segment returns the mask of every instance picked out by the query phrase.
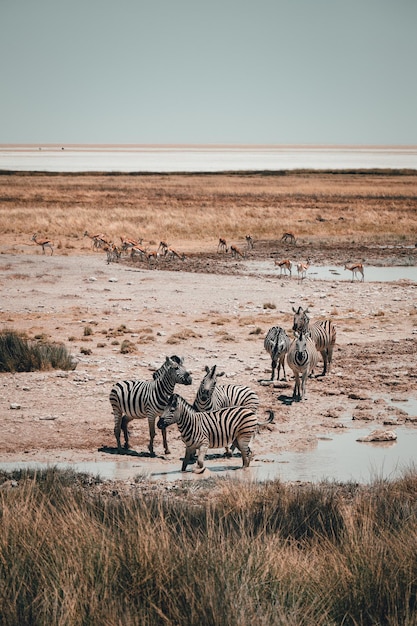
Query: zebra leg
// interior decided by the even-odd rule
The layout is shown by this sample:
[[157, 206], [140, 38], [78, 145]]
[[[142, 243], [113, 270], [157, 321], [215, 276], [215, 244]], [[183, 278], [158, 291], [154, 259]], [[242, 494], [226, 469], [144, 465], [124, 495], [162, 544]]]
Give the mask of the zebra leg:
[[249, 442], [245, 439], [246, 440], [241, 439], [241, 440], [237, 439], [236, 444], [241, 453], [242, 457], [242, 467], [245, 468], [249, 467], [251, 455], [251, 451], [249, 447]]
[[162, 434], [164, 450], [165, 454], [170, 454], [170, 451], [168, 447], [167, 438], [167, 429], [165, 428], [162, 429]]
[[197, 460], [197, 467], [192, 471], [195, 473], [202, 473], [206, 470], [204, 463], [205, 456], [208, 449], [208, 444], [201, 444], [199, 450]]
[[305, 392], [306, 388], [307, 372], [307, 371], [302, 374], [301, 385], [301, 395], [300, 400], [306, 399]]
[[196, 449], [197, 448], [190, 446], [192, 447], [187, 447], [186, 450], [183, 461], [181, 471], [185, 473], [188, 464], [192, 463], [193, 457], [195, 453]]
[[278, 371], [277, 380], [279, 380], [279, 376], [281, 367], [282, 367], [283, 373], [283, 380], [286, 381], [287, 381], [287, 379], [285, 369], [285, 354], [281, 356], [280, 357], [278, 367]]
[[321, 376], [325, 376], [327, 372], [328, 366], [328, 354], [327, 349], [326, 349], [321, 352], [321, 353], [323, 360], [323, 370]]
[[122, 416], [118, 411], [114, 410], [114, 434], [116, 439], [118, 452], [122, 452], [122, 448], [120, 438], [121, 430]]
[[128, 423], [127, 416], [123, 415], [121, 422], [121, 428], [123, 432], [124, 436], [124, 447], [126, 450], [129, 449], [129, 442], [128, 427]]
[[152, 457], [156, 456], [155, 455], [153, 444], [153, 443], [155, 436], [155, 418], [154, 416], [152, 417], [148, 417], [149, 429], [150, 439], [148, 447], [151, 458]]
[[[274, 379], [275, 370], [277, 366], [277, 361], [273, 359], [271, 365], [271, 379], [269, 380], [273, 381]], [[278, 370], [278, 378], [279, 376], [279, 368]]]
[[299, 374], [297, 373], [295, 373], [295, 382], [293, 394], [293, 399], [297, 401], [301, 400], [300, 395], [300, 383]]

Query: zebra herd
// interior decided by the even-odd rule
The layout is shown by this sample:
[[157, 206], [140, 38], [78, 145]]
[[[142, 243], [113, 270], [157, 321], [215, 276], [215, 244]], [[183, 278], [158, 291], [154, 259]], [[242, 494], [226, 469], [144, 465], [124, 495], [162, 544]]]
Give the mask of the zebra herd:
[[[155, 421], [158, 417], [157, 427], [161, 429], [165, 454], [169, 453], [166, 428], [176, 422], [186, 447], [182, 470], [185, 471], [193, 456], [197, 451], [197, 463], [196, 472], [204, 472], [204, 459], [208, 448], [225, 448], [227, 456], [231, 455], [229, 448], [236, 448], [241, 452], [243, 468], [249, 466], [251, 455], [251, 444], [260, 426], [273, 422], [274, 412], [268, 408], [269, 417], [265, 422], [259, 422], [256, 414], [260, 404], [258, 395], [248, 386], [233, 384], [218, 384], [218, 378], [223, 376], [225, 372], [217, 372], [217, 365], [206, 368], [192, 405], [174, 391], [177, 384], [192, 385], [192, 375], [185, 369], [183, 358], [174, 355], [166, 358], [164, 363], [153, 375], [151, 381], [135, 380], [117, 382], [111, 390], [109, 398], [114, 417], [114, 430], [118, 451], [122, 452], [121, 431], [124, 435], [124, 448], [129, 449], [128, 423], [135, 418], [147, 418], [149, 427], [149, 453], [154, 456]], [[269, 330], [264, 340], [264, 348], [271, 357], [271, 382], [274, 378], [276, 368], [278, 381], [281, 368], [286, 381], [285, 360], [293, 372], [295, 380], [293, 400], [304, 400], [307, 377], [313, 373], [321, 353], [323, 360], [323, 377], [330, 369], [336, 337], [335, 325], [329, 320], [318, 321], [310, 326], [308, 312], [300, 307], [294, 311], [293, 330], [296, 336], [292, 341], [283, 328], [275, 326]]]

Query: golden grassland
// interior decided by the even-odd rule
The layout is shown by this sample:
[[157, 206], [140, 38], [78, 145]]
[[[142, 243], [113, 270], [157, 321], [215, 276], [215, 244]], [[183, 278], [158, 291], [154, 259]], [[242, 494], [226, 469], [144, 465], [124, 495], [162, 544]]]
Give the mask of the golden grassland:
[[152, 489], [140, 480], [128, 494], [115, 490], [104, 493], [93, 479], [51, 469], [33, 475], [16, 472], [11, 478], [0, 474], [0, 613], [2, 625], [67, 626], [78, 624], [137, 626], [187, 625], [270, 626], [416, 626], [417, 558], [416, 476], [411, 474], [390, 484], [380, 480], [367, 487], [352, 484], [284, 485], [279, 482], [255, 484], [213, 480], [179, 486], [177, 490]]
[[249, 233], [256, 239], [278, 240], [284, 231], [292, 231], [299, 237], [369, 240], [415, 241], [417, 237], [417, 172], [408, 171], [402, 172], [386, 171], [364, 172], [308, 172], [209, 174], [85, 174], [3, 173], [0, 177], [0, 232], [2, 236], [17, 235], [24, 239], [37, 232], [42, 236], [66, 240], [68, 247], [90, 248], [89, 240], [83, 237], [84, 231], [103, 233], [116, 242], [123, 236], [142, 239], [146, 242], [157, 243], [162, 239], [172, 244], [180, 241], [186, 250], [186, 243], [197, 242], [202, 249], [217, 242], [220, 236], [236, 241], [241, 240]]

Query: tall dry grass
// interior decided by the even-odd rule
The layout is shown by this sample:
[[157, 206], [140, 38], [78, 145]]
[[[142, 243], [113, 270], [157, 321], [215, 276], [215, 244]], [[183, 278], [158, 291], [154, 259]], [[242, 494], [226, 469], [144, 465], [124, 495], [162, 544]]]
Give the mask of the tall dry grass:
[[126, 236], [157, 243], [163, 238], [171, 243], [193, 241], [216, 243], [220, 235], [234, 241], [243, 240], [248, 232], [257, 239], [279, 239], [284, 231], [294, 231], [298, 237], [369, 238], [379, 240], [382, 233], [385, 239], [415, 240], [417, 236], [416, 204], [417, 188], [417, 172], [388, 172], [336, 173], [312, 172], [196, 175], [192, 174], [152, 175], [4, 173], [0, 177], [0, 233], [7, 236], [18, 235], [28, 239], [35, 231], [45, 236], [81, 243], [88, 249], [89, 241], [82, 238], [85, 230], [105, 233], [113, 240]]
[[282, 626], [379, 626], [414, 626], [417, 622], [416, 600], [417, 582], [417, 475], [412, 473], [391, 484], [377, 481], [369, 487], [329, 484], [299, 487], [278, 483], [237, 485], [227, 481], [213, 481], [168, 492], [161, 489], [144, 491], [138, 487], [133, 495], [102, 495], [88, 486], [80, 487], [80, 478], [51, 469], [33, 476], [15, 474], [16, 484], [4, 483], [0, 492], [0, 612], [2, 626], [21, 625], [158, 625], [166, 624], [251, 626], [255, 625]]

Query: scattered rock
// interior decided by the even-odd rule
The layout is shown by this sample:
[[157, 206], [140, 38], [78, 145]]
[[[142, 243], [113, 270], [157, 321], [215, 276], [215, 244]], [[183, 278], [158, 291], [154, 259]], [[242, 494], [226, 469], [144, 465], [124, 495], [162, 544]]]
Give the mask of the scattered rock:
[[397, 439], [397, 435], [394, 431], [390, 430], [374, 430], [369, 435], [359, 438], [355, 441], [362, 442], [381, 442], [394, 441]]

